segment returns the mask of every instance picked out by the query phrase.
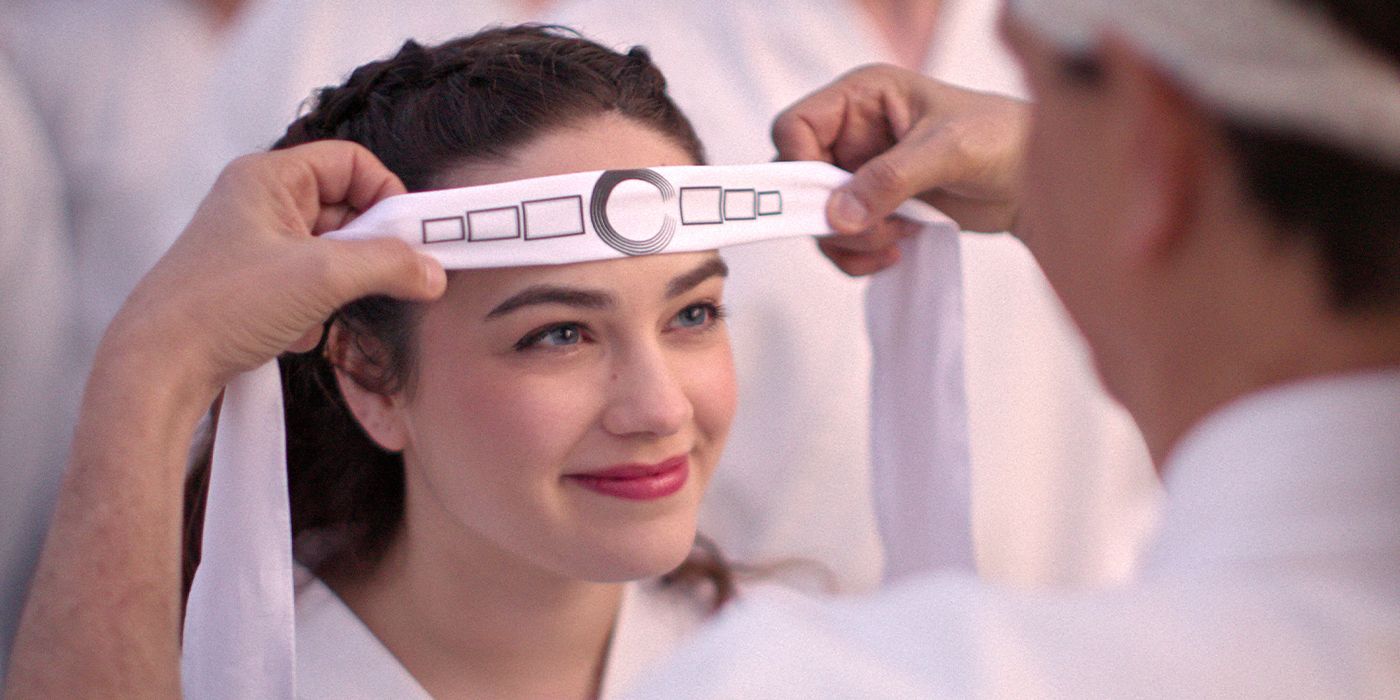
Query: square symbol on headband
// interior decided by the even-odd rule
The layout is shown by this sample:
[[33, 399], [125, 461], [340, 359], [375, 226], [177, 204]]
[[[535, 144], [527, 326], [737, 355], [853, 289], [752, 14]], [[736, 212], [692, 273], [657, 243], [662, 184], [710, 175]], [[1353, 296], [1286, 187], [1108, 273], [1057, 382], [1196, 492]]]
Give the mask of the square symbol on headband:
[[777, 215], [782, 213], [782, 199], [780, 191], [765, 191], [758, 193], [758, 215], [762, 216]]
[[572, 196], [535, 200], [523, 202], [525, 236], [526, 240], [579, 235], [584, 233], [582, 196], [577, 195]]
[[422, 220], [423, 240], [424, 244], [461, 240], [465, 239], [465, 229], [463, 217], [444, 217]]
[[474, 241], [513, 239], [521, 236], [520, 217], [519, 207], [514, 206], [471, 211], [467, 213], [469, 240]]
[[757, 215], [757, 197], [754, 189], [734, 189], [724, 191], [724, 217], [725, 221], [736, 220], [748, 220], [755, 219]]
[[722, 187], [713, 187], [681, 187], [680, 192], [680, 207], [682, 224], [687, 225], [710, 224], [719, 224], [724, 222], [721, 210], [722, 202]]

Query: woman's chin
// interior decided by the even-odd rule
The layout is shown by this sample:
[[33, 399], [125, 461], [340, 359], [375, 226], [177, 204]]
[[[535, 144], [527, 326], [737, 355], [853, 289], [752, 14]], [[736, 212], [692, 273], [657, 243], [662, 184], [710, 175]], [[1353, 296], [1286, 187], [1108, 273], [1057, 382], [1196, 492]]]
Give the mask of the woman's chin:
[[681, 564], [693, 550], [696, 531], [692, 521], [688, 526], [671, 528], [649, 527], [642, 531], [626, 533], [581, 544], [578, 557], [572, 557], [576, 577], [589, 581], [615, 583], [658, 577], [671, 571]]

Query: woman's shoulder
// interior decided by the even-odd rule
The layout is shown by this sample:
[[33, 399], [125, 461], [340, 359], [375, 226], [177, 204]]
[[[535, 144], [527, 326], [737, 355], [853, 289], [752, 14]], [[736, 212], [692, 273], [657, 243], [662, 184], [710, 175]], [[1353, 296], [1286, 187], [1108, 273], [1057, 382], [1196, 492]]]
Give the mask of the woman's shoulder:
[[298, 567], [296, 585], [296, 678], [298, 698], [333, 698], [351, 700], [389, 697], [426, 700], [430, 697], [392, 654], [328, 585], [303, 568]]

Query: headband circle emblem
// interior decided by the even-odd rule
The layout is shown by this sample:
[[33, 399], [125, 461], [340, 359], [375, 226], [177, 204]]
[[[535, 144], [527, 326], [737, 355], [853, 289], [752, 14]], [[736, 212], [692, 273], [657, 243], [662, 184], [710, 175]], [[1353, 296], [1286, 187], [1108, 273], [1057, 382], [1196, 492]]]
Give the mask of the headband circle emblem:
[[671, 183], [652, 169], [626, 169], [622, 170], [609, 170], [602, 173], [596, 182], [590, 202], [590, 219], [599, 237], [612, 248], [629, 256], [634, 256], [658, 253], [669, 245], [676, 230], [676, 219], [667, 211], [664, 215], [660, 229], [649, 238], [638, 240], [623, 236], [612, 225], [607, 213], [607, 201], [618, 184], [631, 180], [638, 180], [654, 186], [660, 191], [663, 204], [668, 205], [675, 199], [675, 190]]

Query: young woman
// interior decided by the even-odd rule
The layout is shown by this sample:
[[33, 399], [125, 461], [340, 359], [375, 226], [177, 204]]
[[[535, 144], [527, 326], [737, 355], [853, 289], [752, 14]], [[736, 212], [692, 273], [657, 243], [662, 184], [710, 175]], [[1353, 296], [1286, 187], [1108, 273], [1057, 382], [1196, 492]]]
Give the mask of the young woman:
[[[298, 693], [306, 697], [587, 697], [612, 695], [722, 602], [730, 587], [722, 564], [695, 547], [698, 506], [727, 434], [735, 399], [729, 344], [722, 319], [724, 261], [711, 251], [567, 265], [452, 272], [443, 298], [427, 305], [369, 296], [339, 310], [316, 352], [284, 358], [289, 475], [298, 560], [309, 570], [297, 596]], [[467, 186], [573, 172], [701, 163], [703, 150], [685, 118], [666, 95], [664, 79], [641, 49], [622, 55], [552, 28], [520, 27], [492, 30], [426, 49], [410, 41], [395, 57], [358, 68], [344, 85], [323, 90], [312, 110], [292, 125], [277, 149], [324, 138], [363, 144], [413, 191]], [[198, 470], [190, 481], [191, 526], [187, 531], [187, 577], [197, 557], [199, 504], [208, 471]]]

